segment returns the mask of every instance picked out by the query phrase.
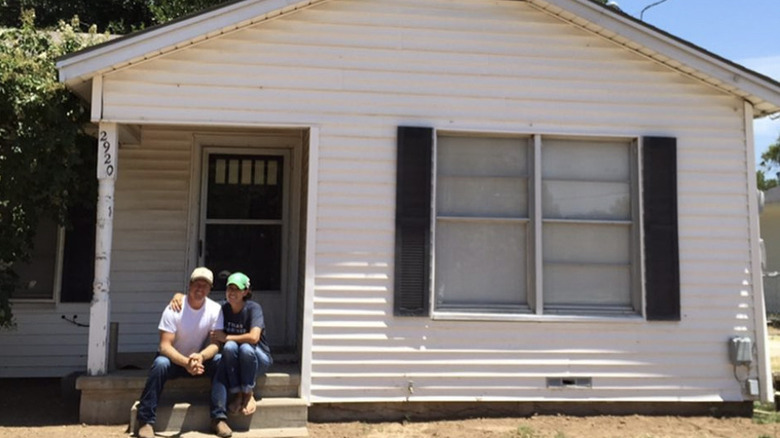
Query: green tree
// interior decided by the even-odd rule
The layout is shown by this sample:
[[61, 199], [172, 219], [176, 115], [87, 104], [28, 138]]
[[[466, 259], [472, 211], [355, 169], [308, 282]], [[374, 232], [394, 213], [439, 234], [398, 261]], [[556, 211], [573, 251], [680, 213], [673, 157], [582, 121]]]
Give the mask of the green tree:
[[153, 16], [156, 23], [164, 23], [170, 20], [186, 15], [198, 12], [221, 4], [225, 0], [160, 0], [149, 2], [149, 9]]
[[71, 0], [1, 0], [3, 6], [0, 10], [0, 26], [11, 27], [23, 26], [19, 18], [22, 10], [32, 9], [36, 11], [36, 25], [40, 28], [53, 28], [62, 20], [68, 20], [77, 15], [83, 31], [92, 26], [118, 34], [123, 34], [167, 21], [217, 5], [225, 0], [103, 0], [99, 1]]
[[759, 190], [766, 191], [775, 187], [778, 186], [778, 179], [767, 179], [766, 174], [764, 170], [758, 170], [756, 174], [757, 180], [757, 187]]
[[766, 175], [773, 170], [780, 168], [780, 134], [774, 143], [770, 145], [766, 151], [762, 153], [760, 165], [761, 169], [757, 170], [757, 176], [758, 188], [761, 190], [768, 190], [778, 185], [778, 178], [773, 178], [767, 179]]
[[55, 0], [3, 0], [3, 6], [0, 10], [0, 26], [17, 28], [22, 26], [21, 17], [21, 11], [31, 9], [36, 11], [35, 25], [40, 28], [56, 28], [61, 20], [70, 20], [75, 16], [79, 17], [80, 30], [85, 31], [91, 26], [117, 33], [122, 34], [154, 24], [153, 16], [149, 8], [150, 0], [103, 0], [99, 1]]
[[94, 201], [94, 161], [90, 157], [95, 154], [96, 141], [85, 133], [84, 128], [89, 121], [89, 112], [85, 104], [59, 82], [55, 65], [57, 57], [106, 39], [93, 31], [85, 36], [76, 32], [78, 22], [71, 25], [61, 23], [56, 33], [37, 31], [34, 27], [34, 12], [23, 10], [20, 28], [0, 30], [0, 243], [0, 327], [10, 327], [14, 324], [9, 298], [17, 282], [14, 265], [29, 259], [33, 238], [41, 218], [51, 218], [65, 225], [68, 210], [79, 203]]

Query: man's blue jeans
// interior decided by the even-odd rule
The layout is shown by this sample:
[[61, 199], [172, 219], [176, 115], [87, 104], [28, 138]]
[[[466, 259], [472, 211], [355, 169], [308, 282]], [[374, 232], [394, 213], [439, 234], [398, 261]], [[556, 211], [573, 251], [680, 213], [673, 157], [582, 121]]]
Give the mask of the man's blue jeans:
[[240, 392], [247, 393], [253, 391], [258, 376], [265, 374], [273, 362], [272, 357], [259, 346], [245, 343], [239, 345], [234, 341], [227, 341], [222, 348], [222, 357], [218, 373], [223, 375], [217, 377], [214, 382], [221, 380], [230, 393], [235, 393]]
[[[147, 380], [138, 405], [137, 416], [139, 424], [154, 424], [156, 420], [156, 411], [162, 391], [167, 380], [183, 377], [192, 377], [185, 368], [174, 364], [165, 356], [157, 355], [149, 371]], [[214, 385], [212, 385], [210, 409], [211, 407], [211, 418], [227, 419], [225, 398], [215, 397]], [[204, 362], [205, 375], [213, 379], [220, 362], [220, 356], [218, 353], [213, 359]]]

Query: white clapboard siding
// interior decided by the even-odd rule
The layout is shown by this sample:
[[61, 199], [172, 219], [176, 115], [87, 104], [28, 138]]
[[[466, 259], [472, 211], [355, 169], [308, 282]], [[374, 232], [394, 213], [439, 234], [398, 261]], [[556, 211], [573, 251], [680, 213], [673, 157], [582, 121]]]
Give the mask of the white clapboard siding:
[[[416, 400], [579, 400], [708, 401], [742, 400], [741, 388], [727, 360], [726, 339], [735, 334], [754, 334], [753, 292], [748, 223], [747, 162], [742, 102], [543, 13], [524, 2], [467, 0], [334, 0], [177, 51], [103, 76], [103, 109], [106, 119], [135, 123], [249, 126], [297, 125], [319, 127], [316, 246], [314, 273], [310, 398], [313, 402]], [[683, 321], [676, 323], [650, 323], [637, 320], [521, 321], [452, 321], [392, 316], [395, 206], [395, 132], [403, 124], [465, 131], [633, 136], [670, 135], [678, 138], [680, 253]], [[186, 131], [145, 129], [141, 148], [120, 152], [112, 289], [116, 291], [113, 318], [129, 331], [119, 330], [122, 350], [148, 351], [155, 338], [144, 326], [153, 323], [171, 291], [182, 284], [190, 143]], [[593, 388], [547, 389], [545, 377], [592, 376]]]
[[74, 372], [85, 371], [87, 360], [88, 328], [79, 326], [67, 321], [64, 317], [85, 324], [89, 322], [89, 304], [40, 304], [14, 303], [13, 308], [16, 325], [14, 329], [0, 331], [0, 378], [31, 377], [62, 377]]
[[118, 351], [122, 353], [133, 352], [153, 352], [159, 339], [157, 327], [161, 313], [174, 291], [183, 291], [186, 284], [185, 266], [189, 201], [192, 130], [167, 129], [144, 126], [141, 146], [120, 149], [116, 189], [111, 278], [112, 322], [119, 323]]

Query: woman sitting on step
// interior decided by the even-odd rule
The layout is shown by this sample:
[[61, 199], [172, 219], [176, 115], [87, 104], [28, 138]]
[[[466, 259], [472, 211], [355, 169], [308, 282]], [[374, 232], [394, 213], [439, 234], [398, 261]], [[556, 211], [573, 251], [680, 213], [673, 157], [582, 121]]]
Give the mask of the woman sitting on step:
[[[226, 401], [228, 390], [233, 398], [228, 406], [228, 413], [250, 415], [256, 411], [256, 401], [254, 397], [254, 389], [257, 377], [265, 374], [273, 361], [266, 339], [264, 319], [262, 308], [257, 302], [251, 300], [250, 280], [244, 273], [236, 272], [228, 277], [226, 295], [227, 301], [222, 306], [224, 325], [224, 332], [211, 332], [211, 340], [223, 344], [217, 375], [213, 382], [216, 391], [224, 393]], [[175, 310], [180, 307], [183, 295], [177, 293], [171, 301], [171, 307]]]

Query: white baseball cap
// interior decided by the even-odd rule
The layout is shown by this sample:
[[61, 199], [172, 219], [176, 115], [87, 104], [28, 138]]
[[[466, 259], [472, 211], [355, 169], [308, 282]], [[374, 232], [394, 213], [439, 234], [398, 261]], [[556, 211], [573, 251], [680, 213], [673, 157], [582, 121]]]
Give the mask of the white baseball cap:
[[205, 267], [198, 267], [193, 270], [190, 279], [190, 283], [198, 279], [202, 279], [206, 281], [213, 286], [213, 275], [212, 271]]

